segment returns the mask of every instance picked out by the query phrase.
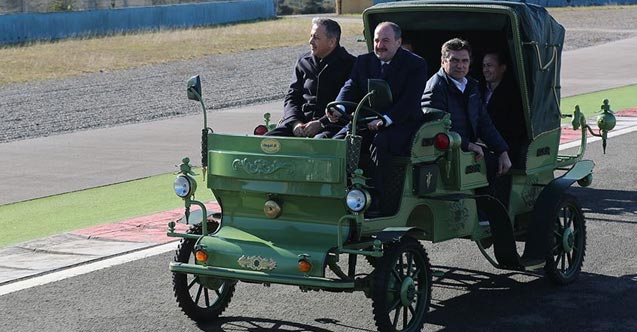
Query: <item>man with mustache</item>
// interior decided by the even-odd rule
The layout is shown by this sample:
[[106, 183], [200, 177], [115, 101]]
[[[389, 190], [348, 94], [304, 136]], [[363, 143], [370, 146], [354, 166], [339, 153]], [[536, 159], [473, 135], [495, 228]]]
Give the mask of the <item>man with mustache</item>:
[[[408, 156], [410, 152], [411, 142], [416, 131], [423, 122], [424, 116], [420, 107], [420, 98], [424, 89], [427, 72], [427, 65], [424, 59], [402, 48], [401, 30], [399, 26], [392, 22], [382, 22], [376, 26], [374, 34], [374, 52], [358, 56], [350, 77], [342, 88], [336, 100], [341, 101], [359, 102], [368, 92], [368, 79], [382, 79], [387, 82], [391, 90], [393, 103], [384, 109], [376, 109], [383, 117], [372, 121], [367, 124], [367, 130], [357, 132], [363, 136], [362, 151], [369, 150], [371, 161], [369, 169], [373, 181], [372, 200], [369, 216], [381, 216], [394, 211], [389, 211], [381, 204], [386, 201], [383, 197], [384, 191], [384, 179], [390, 172], [390, 165], [392, 156]], [[341, 117], [339, 112], [328, 110], [327, 115], [330, 121], [335, 122], [339, 121]], [[333, 138], [344, 138], [349, 127], [345, 127]]]
[[270, 131], [265, 135], [307, 137], [330, 137], [341, 129], [345, 123], [332, 123], [325, 117], [325, 109], [327, 104], [335, 99], [344, 83], [348, 78], [356, 58], [347, 52], [340, 44], [341, 29], [338, 23], [333, 20], [325, 18], [313, 18], [309, 42], [310, 50], [298, 58], [294, 71], [293, 79], [290, 85], [284, 101], [284, 115], [275, 129]]
[[461, 136], [461, 148], [465, 151], [475, 152], [476, 161], [486, 157], [488, 177], [490, 181], [496, 176], [506, 174], [512, 165], [508, 155], [508, 146], [493, 124], [484, 106], [477, 81], [467, 76], [471, 61], [471, 47], [467, 41], [458, 38], [454, 38], [444, 43], [441, 50], [441, 69], [428, 80], [422, 99], [422, 106], [439, 109], [451, 113], [452, 129]]

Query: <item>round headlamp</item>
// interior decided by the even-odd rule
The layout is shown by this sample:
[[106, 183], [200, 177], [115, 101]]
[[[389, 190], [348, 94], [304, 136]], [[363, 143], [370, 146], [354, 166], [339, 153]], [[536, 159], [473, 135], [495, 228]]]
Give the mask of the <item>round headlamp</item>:
[[182, 198], [185, 198], [191, 195], [193, 190], [193, 185], [189, 177], [185, 175], [180, 175], [175, 179], [174, 184], [174, 191], [176, 195]]
[[348, 209], [353, 212], [359, 212], [365, 209], [370, 205], [371, 199], [370, 195], [367, 191], [360, 189], [353, 189], [347, 192], [346, 199], [346, 204]]

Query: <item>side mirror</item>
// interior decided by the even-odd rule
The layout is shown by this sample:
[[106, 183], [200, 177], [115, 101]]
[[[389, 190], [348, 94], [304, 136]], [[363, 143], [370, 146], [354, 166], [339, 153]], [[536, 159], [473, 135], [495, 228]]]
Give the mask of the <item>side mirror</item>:
[[368, 92], [374, 91], [374, 93], [369, 99], [369, 104], [374, 110], [378, 111], [389, 108], [393, 104], [391, 90], [387, 82], [383, 80], [379, 79], [368, 79]]
[[201, 76], [197, 75], [190, 78], [187, 83], [187, 94], [189, 99], [192, 100], [201, 101], [201, 82], [200, 77]]

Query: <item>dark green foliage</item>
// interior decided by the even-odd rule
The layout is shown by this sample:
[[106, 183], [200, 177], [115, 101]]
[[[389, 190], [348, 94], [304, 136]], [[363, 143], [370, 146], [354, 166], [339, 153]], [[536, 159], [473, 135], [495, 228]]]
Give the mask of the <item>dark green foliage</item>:
[[335, 0], [278, 0], [277, 13], [279, 15], [302, 14], [335, 13]]
[[74, 9], [74, 0], [54, 0], [49, 6], [48, 10], [52, 12], [65, 11], [73, 11]]

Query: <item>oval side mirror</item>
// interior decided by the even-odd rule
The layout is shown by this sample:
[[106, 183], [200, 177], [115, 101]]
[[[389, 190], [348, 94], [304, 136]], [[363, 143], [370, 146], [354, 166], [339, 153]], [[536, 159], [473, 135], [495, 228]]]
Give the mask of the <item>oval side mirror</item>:
[[188, 80], [187, 85], [187, 94], [189, 99], [192, 100], [201, 101], [201, 82], [200, 77], [199, 75], [195, 75]]

